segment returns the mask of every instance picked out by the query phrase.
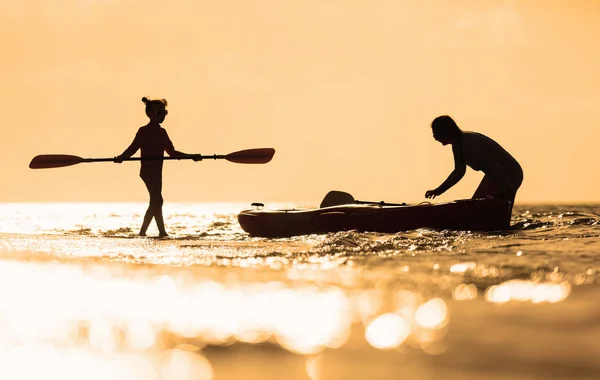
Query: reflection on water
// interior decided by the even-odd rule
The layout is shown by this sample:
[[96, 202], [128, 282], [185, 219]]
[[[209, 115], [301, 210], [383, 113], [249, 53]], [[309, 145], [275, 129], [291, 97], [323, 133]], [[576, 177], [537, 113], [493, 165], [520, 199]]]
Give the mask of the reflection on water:
[[[0, 379], [60, 378], [65, 379], [190, 379], [243, 378], [247, 373], [222, 373], [236, 363], [234, 352], [239, 346], [264, 354], [269, 367], [276, 367], [282, 358], [296, 357], [301, 363], [281, 365], [280, 369], [301, 368], [303, 379], [398, 378], [397, 372], [379, 373], [373, 368], [360, 375], [353, 362], [367, 362], [375, 368], [410, 368], [417, 373], [427, 367], [406, 367], [405, 358], [443, 358], [439, 363], [470, 363], [461, 350], [470, 348], [477, 369], [487, 356], [473, 352], [471, 335], [479, 348], [482, 338], [491, 333], [494, 349], [486, 365], [499, 364], [497, 347], [511, 352], [510, 343], [499, 344], [506, 336], [517, 335], [514, 325], [530, 331], [537, 321], [528, 325], [527, 314], [507, 322], [499, 330], [493, 312], [531, 307], [562, 306], [577, 286], [598, 283], [598, 272], [594, 262], [598, 244], [595, 216], [561, 213], [559, 219], [535, 221], [542, 214], [525, 212], [516, 218], [524, 218], [522, 230], [509, 235], [420, 230], [397, 234], [360, 234], [352, 232], [287, 239], [251, 239], [238, 228], [234, 217], [241, 205], [176, 205], [165, 213], [173, 234], [171, 239], [144, 239], [134, 236], [144, 205], [103, 206], [0, 205]], [[552, 327], [519, 344], [519, 352], [527, 352], [527, 342], [542, 339], [561, 329]], [[563, 356], [537, 349], [529, 351], [532, 358], [547, 355], [550, 364]], [[261, 378], [282, 378], [281, 373], [263, 374], [260, 366], [252, 372]], [[337, 366], [332, 359], [336, 352], [347, 353]], [[551, 228], [561, 239], [547, 242]], [[568, 313], [538, 313], [555, 319]], [[464, 378], [464, 372], [447, 378]], [[585, 350], [579, 349], [578, 356], [585, 358]], [[421, 378], [440, 378], [432, 373]], [[221, 351], [226, 363], [219, 362]]]
[[511, 280], [498, 285], [488, 288], [485, 296], [487, 301], [497, 303], [504, 303], [510, 301], [530, 301], [534, 303], [539, 303], [543, 302], [554, 303], [564, 301], [571, 291], [571, 287], [568, 282], [554, 283], [536, 283], [532, 281], [515, 280]]
[[476, 298], [478, 294], [477, 287], [473, 284], [460, 284], [453, 290], [453, 298], [456, 300], [472, 300]]
[[171, 334], [170, 340], [182, 342], [192, 338], [198, 344], [262, 343], [268, 341], [294, 353], [315, 354], [326, 348], [340, 348], [346, 343], [353, 323], [366, 324], [369, 343], [379, 341], [377, 330], [385, 332], [389, 326], [401, 326], [399, 334], [406, 338], [415, 327], [435, 329], [443, 325], [448, 317], [444, 300], [436, 298], [420, 304], [414, 302], [417, 297], [404, 294], [402, 298], [408, 302], [397, 305], [397, 313], [376, 314], [383, 308], [378, 300], [384, 297], [383, 291], [369, 294], [356, 289], [343, 289], [339, 287], [276, 281], [260, 282], [218, 281], [190, 278], [185, 270], [176, 275], [156, 275], [135, 273], [134, 268], [127, 274], [120, 269], [114, 273], [105, 265], [78, 266], [56, 262], [45, 263], [10, 261], [0, 261], [0, 289], [19, 288], [18, 292], [3, 292], [0, 313], [2, 317], [0, 341], [20, 344], [41, 342], [65, 345], [82, 343], [101, 351], [144, 351], [166, 343], [165, 333]]
[[401, 345], [405, 341], [409, 334], [411, 329], [409, 322], [404, 320], [402, 316], [391, 313], [386, 313], [375, 318], [372, 322], [367, 325], [366, 332], [366, 338], [369, 344], [376, 348], [383, 349], [395, 348]]
[[[443, 298], [426, 299], [419, 293], [407, 290], [365, 289], [327, 284], [322, 285], [300, 280], [297, 271], [291, 271], [293, 280], [244, 282], [234, 277], [220, 281], [193, 277], [188, 271], [175, 271], [171, 274], [159, 274], [145, 268], [114, 266], [103, 264], [74, 265], [62, 262], [16, 261], [2, 260], [0, 264], [0, 339], [1, 362], [0, 379], [33, 378], [49, 373], [65, 379], [104, 378], [111, 372], [114, 379], [135, 377], [169, 379], [210, 379], [214, 376], [211, 364], [200, 352], [206, 345], [229, 345], [234, 343], [271, 344], [296, 354], [317, 355], [325, 350], [343, 348], [353, 331], [364, 328], [364, 342], [377, 349], [397, 349], [407, 342], [429, 354], [440, 354], [434, 343], [444, 339], [451, 315]], [[531, 281], [510, 281], [487, 288], [485, 300], [496, 303], [512, 301], [559, 302], [568, 296], [570, 289], [567, 283], [537, 284]], [[453, 291], [454, 299], [472, 299], [477, 296], [473, 284], [459, 284]], [[311, 355], [306, 368], [314, 379], [320, 358]], [[101, 366], [103, 370], [88, 374], [90, 366]], [[27, 365], [33, 361], [40, 365]]]
[[97, 351], [91, 348], [79, 347], [65, 347], [45, 344], [25, 345], [8, 345], [0, 345], [0, 379], [41, 379], [52, 378], [69, 380], [73, 379], [100, 380], [129, 380], [133, 379], [156, 380], [179, 380], [183, 379], [204, 380], [209, 380], [214, 378], [212, 366], [206, 358], [200, 354], [178, 349], [172, 349], [163, 353], [149, 354], [114, 352], [109, 353]]

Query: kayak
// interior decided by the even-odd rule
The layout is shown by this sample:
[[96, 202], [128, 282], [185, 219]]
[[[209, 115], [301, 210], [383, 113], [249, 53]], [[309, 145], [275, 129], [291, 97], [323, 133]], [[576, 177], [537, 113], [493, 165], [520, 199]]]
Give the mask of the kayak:
[[493, 231], [509, 229], [512, 206], [510, 201], [491, 198], [469, 199], [436, 204], [426, 202], [414, 205], [388, 205], [384, 203], [360, 204], [345, 204], [313, 209], [296, 209], [266, 210], [261, 208], [262, 204], [254, 204], [258, 208], [241, 211], [238, 215], [238, 223], [250, 236], [276, 238], [354, 230], [362, 232], [394, 233], [422, 228], [442, 230]]

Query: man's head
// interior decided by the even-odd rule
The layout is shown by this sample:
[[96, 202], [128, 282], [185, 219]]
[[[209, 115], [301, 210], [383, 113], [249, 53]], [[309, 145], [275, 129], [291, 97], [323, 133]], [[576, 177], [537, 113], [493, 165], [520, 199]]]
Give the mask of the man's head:
[[434, 119], [431, 125], [432, 130], [434, 139], [438, 141], [444, 145], [451, 144], [458, 140], [462, 132], [455, 122], [450, 116], [446, 115], [442, 115]]

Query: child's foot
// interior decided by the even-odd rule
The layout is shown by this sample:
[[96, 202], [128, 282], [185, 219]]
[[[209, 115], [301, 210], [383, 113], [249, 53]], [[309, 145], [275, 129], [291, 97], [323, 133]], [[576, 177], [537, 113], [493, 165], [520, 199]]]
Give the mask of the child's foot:
[[160, 232], [159, 235], [159, 237], [167, 237], [169, 236], [167, 232]]
[[145, 237], [146, 236], [146, 232], [144, 232], [140, 231], [138, 235], [141, 237]]

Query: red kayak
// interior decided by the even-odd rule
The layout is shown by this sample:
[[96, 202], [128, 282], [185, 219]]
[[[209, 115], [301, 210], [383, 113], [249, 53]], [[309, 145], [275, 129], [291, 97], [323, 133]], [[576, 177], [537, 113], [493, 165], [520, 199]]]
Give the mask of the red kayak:
[[485, 199], [468, 199], [436, 204], [426, 203], [414, 205], [394, 205], [372, 202], [359, 202], [352, 204], [344, 204], [305, 210], [272, 210], [258, 209], [244, 210], [238, 214], [238, 220], [243, 230], [252, 236], [263, 237], [288, 237], [300, 235], [317, 234], [351, 230], [367, 232], [393, 233], [421, 228], [479, 231], [503, 230], [510, 228], [511, 202], [499, 199], [487, 198]]

